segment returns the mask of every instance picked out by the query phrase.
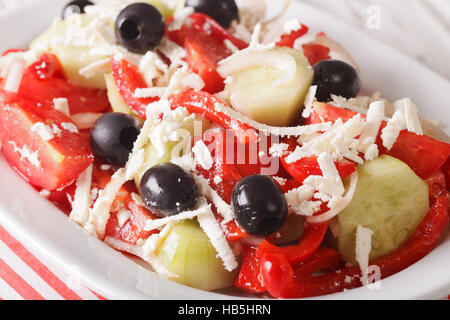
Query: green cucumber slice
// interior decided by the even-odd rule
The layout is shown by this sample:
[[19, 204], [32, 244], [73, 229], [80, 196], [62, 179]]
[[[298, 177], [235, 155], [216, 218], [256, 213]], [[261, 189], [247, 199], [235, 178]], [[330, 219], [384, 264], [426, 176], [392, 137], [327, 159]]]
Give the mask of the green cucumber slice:
[[235, 276], [235, 272], [228, 272], [224, 267], [221, 259], [217, 257], [217, 252], [211, 244], [208, 238], [195, 220], [187, 220], [174, 226], [166, 237], [159, 250], [159, 257], [165, 266], [171, 271], [177, 274], [179, 278], [174, 278], [173, 280], [189, 286], [208, 291], [219, 289], [228, 288], [232, 286]]
[[428, 185], [420, 178], [403, 162], [392, 157], [385, 155], [357, 167], [359, 177], [357, 187], [353, 198], [349, 206], [337, 216], [340, 227], [340, 234], [337, 240], [338, 248], [344, 260], [356, 265], [355, 256], [355, 246], [356, 230], [358, 225], [371, 229], [374, 233], [372, 239], [372, 249], [370, 255], [371, 260], [382, 256], [396, 249], [404, 243], [415, 230], [429, 210], [429, 204]]

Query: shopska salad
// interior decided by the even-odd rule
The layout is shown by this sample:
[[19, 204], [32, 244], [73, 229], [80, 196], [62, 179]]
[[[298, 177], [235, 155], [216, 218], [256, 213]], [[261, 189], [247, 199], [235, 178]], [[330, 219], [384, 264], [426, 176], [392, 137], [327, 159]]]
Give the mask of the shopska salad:
[[170, 1], [101, 1], [95, 5], [88, 0], [76, 0], [66, 5], [61, 16], [25, 50], [7, 50], [0, 59], [1, 82], [0, 133], [3, 156], [21, 176], [83, 228], [112, 247], [145, 260], [159, 275], [196, 288], [214, 290], [233, 287], [256, 296], [291, 298], [320, 296], [370, 284], [403, 270], [429, 253], [438, 243], [449, 222], [448, 197], [450, 145], [437, 139], [448, 139], [418, 116], [416, 107], [408, 97], [391, 103], [378, 95], [359, 96], [362, 75], [353, 59], [338, 43], [294, 20], [281, 23], [279, 17], [265, 21], [265, 1], [204, 0]]

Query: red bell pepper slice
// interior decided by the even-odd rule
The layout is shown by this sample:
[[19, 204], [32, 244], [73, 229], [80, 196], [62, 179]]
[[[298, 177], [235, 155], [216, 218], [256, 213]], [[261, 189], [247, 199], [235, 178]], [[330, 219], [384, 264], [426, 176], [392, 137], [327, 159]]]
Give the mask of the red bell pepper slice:
[[439, 170], [428, 178], [426, 181], [429, 187], [429, 193], [430, 201], [432, 204], [435, 200], [437, 198], [443, 193], [447, 193], [446, 178], [444, 174], [441, 170]]
[[95, 89], [76, 86], [68, 82], [59, 61], [55, 55], [48, 53], [41, 55], [37, 61], [25, 69], [18, 92], [19, 95], [37, 100], [43, 102], [53, 104], [53, 98], [67, 98], [70, 111], [70, 114], [74, 114], [91, 112], [96, 113], [107, 111], [110, 107], [109, 101], [107, 95], [106, 90]]
[[296, 245], [281, 247], [275, 245], [266, 240], [263, 240], [257, 249], [257, 255], [261, 258], [267, 255], [275, 254], [284, 256], [290, 264], [295, 265], [304, 261], [310, 257], [320, 246], [324, 238], [328, 228], [328, 222], [317, 224], [307, 224], [301, 237]]
[[308, 60], [311, 65], [312, 66], [313, 66], [319, 62], [324, 60], [331, 59], [330, 53], [330, 49], [329, 48], [319, 44], [315, 44], [311, 43], [312, 44], [306, 44], [302, 45], [303, 51], [305, 56]]
[[239, 49], [245, 49], [248, 45], [244, 42], [236, 38], [209, 16], [202, 13], [194, 13], [189, 18], [189, 23], [185, 23], [180, 30], [172, 31], [168, 31], [168, 37], [173, 41], [184, 47], [187, 53], [186, 61], [191, 69], [199, 75], [204, 80], [205, 84], [204, 90], [211, 93], [215, 93], [223, 90], [224, 86], [224, 80], [218, 73], [216, 69], [219, 61], [223, 60], [233, 53], [224, 41], [230, 41], [233, 45]]
[[204, 115], [209, 120], [220, 125], [234, 133], [240, 142], [245, 143], [251, 143], [257, 141], [259, 135], [249, 125], [239, 120], [230, 117], [222, 112], [216, 110], [215, 105], [218, 104], [223, 105], [224, 103], [214, 96], [206, 92], [202, 91], [189, 90], [172, 96], [170, 98], [171, 106], [174, 110], [179, 107], [184, 107], [190, 112]]
[[[292, 163], [287, 163], [286, 159], [287, 155], [281, 157], [281, 162], [287, 172], [300, 183], [304, 183], [302, 182], [311, 175], [323, 175], [319, 165], [317, 160], [317, 156], [306, 157], [298, 160]], [[351, 175], [356, 169], [355, 164], [350, 161], [344, 160], [342, 161], [336, 161], [335, 164], [341, 178], [345, 178]], [[283, 141], [289, 145], [288, 151], [293, 152], [298, 144], [294, 138], [290, 138]]]
[[[227, 144], [234, 142], [234, 139], [227, 139], [227, 132], [225, 131], [212, 130], [204, 135], [203, 140], [210, 150], [214, 163], [210, 170], [205, 169], [199, 165], [197, 165], [196, 170], [199, 174], [209, 181], [210, 187], [218, 193], [221, 198], [230, 204], [231, 200], [232, 192], [236, 183], [242, 178], [234, 164], [227, 161]], [[237, 241], [249, 235], [239, 227], [235, 220], [223, 225], [221, 223], [221, 226], [228, 241]], [[223, 220], [223, 217], [215, 212], [215, 215], [219, 223]], [[214, 177], [219, 176], [222, 181], [219, 183], [214, 183]]]
[[235, 281], [234, 286], [244, 291], [251, 293], [262, 293], [266, 291], [261, 275], [260, 270], [260, 261], [256, 253], [256, 248], [249, 246], [244, 246], [241, 253], [242, 261], [240, 271]]
[[113, 58], [111, 60], [112, 74], [116, 85], [120, 94], [129, 108], [139, 116], [144, 119], [146, 118], [146, 106], [149, 104], [159, 100], [159, 97], [141, 98], [135, 98], [135, 92], [137, 88], [147, 88], [148, 86], [142, 76], [139, 72], [137, 66], [123, 59], [119, 61]]
[[327, 271], [329, 272], [337, 270], [343, 266], [343, 262], [340, 253], [336, 250], [329, 248], [320, 248], [308, 259], [298, 266], [295, 267], [294, 270], [296, 277], [307, 277], [312, 276], [315, 272], [322, 271]]
[[[353, 289], [362, 285], [360, 278], [361, 272], [360, 267], [349, 267], [330, 273], [313, 277], [297, 277], [291, 265], [284, 255], [276, 254], [267, 254], [262, 257], [261, 262], [261, 274], [268, 292], [275, 297], [290, 298], [310, 297], [330, 294], [348, 289]], [[375, 265], [380, 268], [381, 278], [385, 278], [404, 269], [423, 258], [435, 248], [446, 228], [450, 219], [448, 213], [448, 201], [446, 195], [440, 195], [425, 218], [403, 246], [393, 252], [371, 262], [371, 265]]]
[[[450, 155], [450, 144], [434, 139], [425, 135], [418, 135], [414, 133], [402, 130], [394, 146], [389, 150], [383, 147], [381, 139], [379, 136], [376, 142], [379, 148], [381, 154], [386, 154], [396, 158], [404, 162], [422, 179], [426, 179], [441, 168], [446, 162]], [[345, 122], [358, 113], [348, 110], [339, 108], [331, 105], [321, 103], [315, 105], [311, 117], [307, 120], [307, 124], [326, 122], [330, 121], [333, 122], [340, 118]], [[380, 132], [386, 125], [385, 120], [381, 125]]]
[[288, 47], [293, 48], [295, 41], [299, 38], [305, 35], [309, 30], [309, 29], [306, 25], [302, 24], [301, 23], [301, 28], [293, 31], [288, 34], [284, 34], [282, 35], [280, 40], [276, 43], [277, 46], [282, 47]]

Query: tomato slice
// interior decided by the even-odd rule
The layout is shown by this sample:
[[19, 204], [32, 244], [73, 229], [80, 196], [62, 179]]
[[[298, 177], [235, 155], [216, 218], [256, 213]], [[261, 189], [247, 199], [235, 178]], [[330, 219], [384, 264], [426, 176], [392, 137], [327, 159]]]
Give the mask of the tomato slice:
[[[397, 140], [393, 147], [389, 150], [383, 147], [380, 137], [376, 140], [379, 148], [380, 154], [386, 154], [394, 157], [404, 162], [422, 179], [426, 179], [441, 168], [446, 162], [450, 155], [450, 144], [434, 139], [425, 135], [418, 135], [414, 133], [405, 130], [401, 131]], [[317, 123], [330, 121], [334, 122], [339, 118], [345, 122], [358, 113], [343, 109], [328, 104], [316, 103], [312, 114], [307, 123]], [[380, 132], [386, 125], [385, 120], [381, 125]]]
[[82, 87], [70, 84], [66, 79], [62, 68], [56, 56], [52, 54], [47, 53], [41, 55], [38, 61], [29, 66], [24, 72], [18, 93], [23, 96], [29, 97], [37, 100], [41, 102], [52, 103], [54, 98], [67, 98], [71, 114], [86, 113], [91, 112], [95, 113], [104, 112], [111, 108], [107, 97], [106, 90], [101, 90]]
[[213, 18], [201, 13], [194, 13], [189, 18], [189, 23], [184, 24], [180, 30], [168, 32], [169, 38], [173, 41], [184, 47], [187, 53], [186, 61], [192, 70], [198, 74], [202, 78], [205, 83], [204, 91], [211, 93], [215, 93], [223, 90], [224, 86], [224, 80], [218, 73], [216, 69], [218, 62], [229, 56], [233, 53], [229, 47], [224, 42], [228, 41], [239, 49], [243, 49], [247, 47], [246, 43], [236, 38], [221, 26]]
[[19, 172], [25, 179], [33, 185], [50, 191], [64, 187], [73, 182], [93, 161], [93, 157], [88, 140], [89, 136], [78, 131], [74, 123], [64, 114], [56, 109], [51, 105], [15, 94], [0, 91], [1, 100], [0, 107], [0, 135], [3, 153], [13, 168]]

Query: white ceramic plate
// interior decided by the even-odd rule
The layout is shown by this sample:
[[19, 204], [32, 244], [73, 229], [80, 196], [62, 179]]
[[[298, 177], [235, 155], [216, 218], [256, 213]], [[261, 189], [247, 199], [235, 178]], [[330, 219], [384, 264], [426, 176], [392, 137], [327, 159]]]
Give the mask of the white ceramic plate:
[[[76, 266], [80, 271], [80, 276], [90, 288], [111, 299], [230, 299], [230, 295], [223, 293], [211, 293], [190, 288], [162, 278], [99, 241], [68, 220], [66, 216], [45, 199], [41, 197], [9, 167], [1, 156], [0, 161], [0, 223], [7, 227], [15, 236], [25, 243], [34, 246], [63, 268]], [[420, 106], [422, 115], [448, 121], [450, 112], [447, 107], [447, 95], [450, 90], [450, 85], [447, 81], [421, 65], [384, 45], [366, 36], [361, 32], [310, 6], [294, 1], [285, 18], [298, 18], [317, 31], [324, 30], [331, 37], [341, 42], [350, 52], [360, 66], [366, 91], [381, 91], [385, 97], [392, 99], [409, 96]], [[372, 290], [361, 288], [323, 297], [327, 299], [422, 299], [441, 298], [450, 294], [450, 235], [429, 255], [417, 263], [403, 271], [382, 281], [380, 290]], [[40, 3], [0, 16], [0, 28], [3, 32], [0, 41], [0, 49], [24, 47], [36, 36], [50, 25], [53, 18], [59, 15], [62, 4], [61, 0], [45, 0]], [[270, 12], [277, 12], [281, 6], [282, 0], [269, 0]]]

